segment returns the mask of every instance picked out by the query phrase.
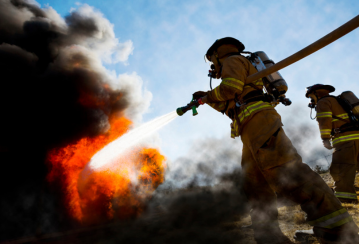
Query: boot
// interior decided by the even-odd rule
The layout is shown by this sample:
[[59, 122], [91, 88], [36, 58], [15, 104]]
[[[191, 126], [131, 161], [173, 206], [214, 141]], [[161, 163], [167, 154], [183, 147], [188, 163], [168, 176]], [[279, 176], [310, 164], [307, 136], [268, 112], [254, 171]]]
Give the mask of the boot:
[[342, 204], [343, 203], [356, 204], [358, 204], [358, 200], [356, 199], [351, 199], [339, 198], [338, 196], [338, 198]]
[[252, 224], [247, 225], [241, 226], [241, 229], [253, 229], [253, 228]]
[[316, 240], [315, 236], [314, 238], [314, 233], [313, 229], [309, 229], [311, 230], [297, 230], [294, 235], [294, 239], [299, 242], [310, 243]]
[[257, 244], [294, 244], [288, 237], [284, 235], [280, 229], [277, 221], [273, 221], [275, 222], [268, 225], [257, 226], [259, 225], [253, 225], [254, 235], [254, 239], [256, 240]]
[[268, 234], [269, 235], [259, 237], [255, 237], [257, 244], [294, 244], [289, 238], [282, 233], [280, 235]]
[[318, 241], [322, 244], [350, 244], [359, 243], [358, 226], [357, 228], [356, 224], [352, 221], [332, 229], [328, 229], [319, 227], [314, 227], [313, 229], [314, 233], [317, 238]]

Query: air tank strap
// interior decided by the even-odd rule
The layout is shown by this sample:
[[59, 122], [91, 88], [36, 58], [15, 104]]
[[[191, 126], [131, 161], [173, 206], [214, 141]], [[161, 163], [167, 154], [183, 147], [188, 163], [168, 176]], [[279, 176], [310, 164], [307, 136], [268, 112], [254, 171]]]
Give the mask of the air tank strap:
[[226, 54], [227, 58], [228, 57], [236, 55], [241, 55], [241, 52], [234, 52]]
[[225, 106], [225, 107], [223, 110], [219, 111], [223, 114], [227, 111], [229, 104], [229, 100], [227, 100]]

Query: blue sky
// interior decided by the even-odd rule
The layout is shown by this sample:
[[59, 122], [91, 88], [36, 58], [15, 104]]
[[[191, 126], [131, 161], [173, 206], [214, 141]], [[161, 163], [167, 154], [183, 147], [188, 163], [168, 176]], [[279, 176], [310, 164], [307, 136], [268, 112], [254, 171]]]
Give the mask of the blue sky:
[[[62, 16], [66, 16], [72, 8], [78, 8], [77, 3], [87, 4], [96, 8], [113, 24], [115, 33], [120, 42], [133, 41], [134, 50], [126, 63], [106, 64], [107, 68], [115, 71], [119, 74], [136, 72], [142, 79], [145, 87], [153, 96], [149, 110], [143, 115], [143, 122], [172, 111], [189, 102], [192, 93], [198, 90], [209, 90], [208, 65], [204, 61], [203, 57], [207, 49], [216, 39], [228, 36], [236, 38], [244, 43], [247, 51], [265, 51], [271, 59], [277, 62], [302, 49], [359, 14], [359, 1], [354, 0], [334, 1], [328, 0], [304, 1], [243, 1], [131, 1], [109, 0], [96, 1], [48, 0], [38, 0], [42, 7], [48, 5], [52, 7]], [[304, 59], [280, 71], [289, 86], [288, 97], [292, 99], [293, 105], [289, 107], [279, 105], [277, 110], [282, 116], [284, 125], [302, 123], [317, 127], [316, 122], [309, 119], [308, 99], [304, 97], [305, 87], [317, 83], [331, 84], [337, 88], [336, 94], [346, 90], [351, 90], [359, 96], [359, 68], [359, 28], [335, 42]], [[159, 132], [162, 152], [172, 161], [182, 156], [200, 139], [223, 138], [230, 141], [229, 119], [207, 107], [199, 107], [199, 114], [195, 117], [188, 114], [178, 118]], [[316, 137], [311, 137], [306, 146], [321, 145], [318, 131]], [[219, 85], [219, 81], [214, 79], [213, 86]]]

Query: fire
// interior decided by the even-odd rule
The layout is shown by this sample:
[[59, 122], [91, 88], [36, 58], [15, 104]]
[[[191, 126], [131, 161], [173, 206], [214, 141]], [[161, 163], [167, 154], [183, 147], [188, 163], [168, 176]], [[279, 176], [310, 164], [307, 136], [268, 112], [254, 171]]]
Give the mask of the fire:
[[47, 178], [49, 182], [61, 188], [66, 209], [71, 217], [83, 223], [96, 223], [115, 218], [128, 218], [137, 216], [143, 210], [146, 200], [150, 195], [164, 180], [165, 161], [165, 157], [159, 153], [157, 149], [145, 148], [141, 148], [133, 149], [131, 153], [125, 158], [120, 159], [116, 162], [117, 168], [109, 170], [92, 172], [88, 175], [83, 173], [83, 171], [93, 155], [115, 139], [127, 132], [132, 123], [127, 119], [122, 117], [111, 121], [111, 128], [106, 134], [98, 136], [94, 138], [84, 138], [73, 144], [60, 148], [54, 149], [48, 153], [48, 160], [50, 171]]

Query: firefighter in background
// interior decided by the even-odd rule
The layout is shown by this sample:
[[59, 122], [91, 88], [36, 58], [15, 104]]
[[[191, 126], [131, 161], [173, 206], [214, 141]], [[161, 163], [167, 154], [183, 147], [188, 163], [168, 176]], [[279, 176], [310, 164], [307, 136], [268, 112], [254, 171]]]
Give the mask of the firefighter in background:
[[[347, 211], [333, 193], [320, 176], [313, 171], [304, 163], [282, 128], [281, 118], [271, 104], [267, 102], [262, 90], [263, 84], [261, 78], [251, 83], [247, 82], [247, 77], [257, 72], [255, 68], [241, 53], [244, 49], [244, 45], [239, 41], [233, 38], [227, 37], [216, 41], [207, 51], [206, 58], [215, 65], [216, 78], [222, 78], [220, 85], [208, 92], [199, 91], [193, 94], [200, 104], [206, 103], [214, 109], [223, 113], [232, 119], [231, 134], [233, 138], [240, 136], [243, 143], [242, 162], [244, 190], [252, 208], [250, 213], [254, 233], [254, 237], [258, 244], [267, 243], [292, 243], [280, 230], [277, 218], [278, 214], [276, 203], [276, 192], [301, 205], [302, 209], [307, 213], [307, 219], [313, 227], [315, 235], [321, 243], [328, 243], [333, 240], [344, 241], [331, 243], [359, 243], [358, 228]], [[236, 101], [241, 104], [240, 108], [236, 106]]]
[[[335, 195], [342, 203], [358, 203], [356, 192], [354, 186], [356, 171], [359, 167], [359, 129], [350, 119], [349, 111], [345, 111], [346, 104], [339, 98], [328, 94], [336, 90], [334, 87], [329, 85], [316, 84], [307, 88], [306, 97], [311, 98], [310, 108], [316, 105], [317, 115], [317, 119], [319, 126], [321, 136], [324, 146], [329, 150], [333, 148], [335, 149], [332, 158], [332, 163], [330, 167], [330, 173], [335, 182]], [[331, 141], [333, 142], [333, 146], [331, 145]]]

